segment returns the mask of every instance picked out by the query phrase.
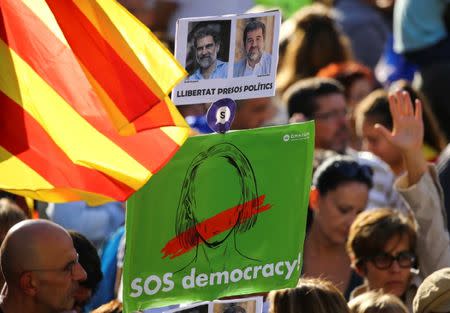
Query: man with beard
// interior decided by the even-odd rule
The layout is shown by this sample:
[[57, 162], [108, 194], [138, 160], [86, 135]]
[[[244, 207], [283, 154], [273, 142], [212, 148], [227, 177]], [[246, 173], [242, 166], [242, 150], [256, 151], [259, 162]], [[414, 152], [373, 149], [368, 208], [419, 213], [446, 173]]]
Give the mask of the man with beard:
[[256, 76], [269, 75], [271, 68], [271, 60], [272, 56], [268, 53], [264, 51], [266, 30], [265, 24], [257, 20], [251, 20], [245, 27], [243, 35], [243, 42], [245, 50], [245, 57], [243, 58], [234, 65], [234, 77], [249, 76]]
[[[331, 150], [341, 154], [346, 153], [350, 136], [346, 101], [344, 95], [344, 89], [342, 85], [335, 80], [322, 78], [312, 78], [298, 81], [283, 94], [284, 100], [288, 107], [288, 111], [291, 121], [296, 121], [315, 119], [315, 145], [316, 149], [322, 149]], [[300, 116], [300, 120], [296, 119]]]
[[190, 81], [195, 81], [203, 79], [207, 79], [226, 78], [228, 70], [228, 63], [217, 59], [217, 55], [220, 49], [220, 38], [218, 33], [210, 26], [206, 26], [197, 30], [194, 34], [193, 42], [195, 50], [196, 60], [199, 67], [197, 69], [188, 79]]

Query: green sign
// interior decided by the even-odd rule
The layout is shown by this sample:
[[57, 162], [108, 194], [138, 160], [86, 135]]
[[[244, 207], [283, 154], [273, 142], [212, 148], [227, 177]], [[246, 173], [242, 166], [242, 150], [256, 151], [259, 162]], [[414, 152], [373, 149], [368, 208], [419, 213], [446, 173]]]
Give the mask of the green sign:
[[307, 207], [311, 178], [314, 138], [314, 122], [305, 123], [193, 137], [188, 139], [169, 163], [160, 171], [141, 189], [128, 200], [126, 224], [126, 252], [124, 270], [124, 301], [126, 312], [172, 304], [215, 299], [226, 296], [259, 292], [296, 286], [301, 266]]
[[301, 8], [306, 5], [309, 5], [314, 1], [310, 0], [298, 0], [294, 1], [290, 0], [256, 0], [255, 3], [259, 5], [263, 5], [268, 7], [269, 8], [280, 8], [283, 16], [283, 20], [285, 20], [292, 16], [293, 14]]

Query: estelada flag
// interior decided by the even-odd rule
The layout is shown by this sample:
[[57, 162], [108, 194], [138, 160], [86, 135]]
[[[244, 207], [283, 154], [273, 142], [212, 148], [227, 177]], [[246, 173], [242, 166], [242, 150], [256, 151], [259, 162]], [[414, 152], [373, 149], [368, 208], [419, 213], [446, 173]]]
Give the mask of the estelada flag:
[[150, 31], [114, 0], [0, 0], [0, 189], [36, 199], [51, 202], [86, 200], [92, 205], [114, 200], [123, 201], [141, 186], [171, 158], [187, 137], [189, 128], [167, 96], [175, 84], [186, 75], [185, 71]]

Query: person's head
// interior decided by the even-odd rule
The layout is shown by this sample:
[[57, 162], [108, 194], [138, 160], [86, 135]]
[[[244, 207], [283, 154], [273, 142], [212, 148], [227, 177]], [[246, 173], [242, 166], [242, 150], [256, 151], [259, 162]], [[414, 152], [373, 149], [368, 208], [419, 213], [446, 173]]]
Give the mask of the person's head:
[[352, 57], [350, 45], [348, 38], [341, 32], [337, 26], [329, 8], [316, 2], [315, 4], [304, 6], [291, 17], [294, 21], [295, 27], [293, 33], [289, 33], [289, 39], [286, 45], [286, 51], [277, 78], [277, 88], [281, 91], [285, 90], [299, 79], [315, 76], [320, 69], [331, 63], [339, 63], [349, 61]]
[[[3, 241], [7, 233], [12, 226], [28, 218], [23, 211], [14, 201], [9, 198], [1, 198], [0, 201], [0, 246]], [[4, 282], [3, 275], [0, 275], [0, 286], [3, 286]]]
[[27, 220], [14, 225], [8, 232], [0, 249], [1, 267], [8, 287], [8, 291], [3, 304], [13, 308], [19, 304], [28, 307], [30, 311], [35, 311], [39, 308], [46, 312], [59, 312], [72, 309], [75, 301], [75, 294], [81, 281], [86, 280], [86, 273], [78, 261], [78, 255], [70, 236], [63, 228], [56, 224], [45, 220]]
[[1, 198], [0, 201], [0, 245], [11, 227], [21, 221], [27, 219], [27, 217], [20, 207], [12, 200], [8, 198]]
[[263, 22], [256, 20], [251, 20], [245, 27], [243, 35], [243, 41], [245, 49], [247, 60], [252, 63], [257, 64], [260, 60], [264, 51], [265, 43], [265, 38], [266, 30], [265, 25]]
[[10, 201], [7, 203], [11, 203], [15, 205], [16, 205], [23, 211], [27, 218], [32, 218], [33, 216], [33, 209], [29, 207], [25, 197], [20, 195], [14, 194], [11, 193], [3, 190], [0, 190], [0, 198], [5, 198]]
[[[175, 231], [183, 248], [194, 247], [202, 242], [208, 247], [218, 247], [227, 240], [230, 235], [245, 232], [255, 225], [257, 218], [256, 211], [259, 203], [257, 186], [255, 176], [249, 160], [236, 146], [230, 143], [220, 143], [197, 155], [190, 164], [183, 182], [177, 213]], [[230, 230], [215, 235], [213, 239], [208, 238], [208, 234], [216, 232], [213, 225], [206, 231], [204, 227], [198, 226], [200, 222], [238, 204], [238, 215], [234, 216], [233, 225]], [[223, 197], [223, 191], [220, 187], [220, 183], [226, 184], [228, 188], [235, 188], [228, 192], [226, 197], [227, 207], [221, 207], [211, 206], [213, 199]], [[213, 183], [216, 185], [215, 191], [211, 190], [206, 193], [199, 186]], [[221, 178], [219, 183], [217, 177]]]
[[74, 309], [78, 312], [82, 312], [84, 306], [90, 299], [95, 291], [103, 276], [101, 269], [101, 262], [96, 249], [92, 242], [91, 242], [83, 235], [75, 231], [68, 231], [73, 241], [73, 244], [79, 256], [79, 262], [85, 270], [87, 274], [87, 279], [80, 282], [79, 287], [75, 295], [75, 304]]
[[290, 117], [297, 113], [301, 114], [307, 119], [315, 119], [315, 144], [316, 148], [332, 150], [343, 153], [347, 147], [349, 139], [349, 122], [347, 114], [347, 108], [342, 85], [335, 80], [323, 78], [310, 78], [299, 81], [291, 86], [283, 95], [283, 102], [288, 106], [288, 113]]
[[373, 74], [369, 68], [361, 64], [351, 61], [347, 62], [341, 63], [333, 63], [323, 68], [317, 73], [316, 77], [331, 78], [335, 79], [338, 81], [345, 87], [345, 95], [348, 107], [353, 110], [359, 102], [369, 94], [373, 89], [375, 84]]
[[349, 309], [345, 300], [341, 293], [331, 282], [321, 279], [311, 279], [303, 278], [299, 280], [296, 288], [291, 288], [271, 291], [268, 296], [270, 303], [269, 313], [349, 313]]
[[450, 312], [450, 267], [445, 268], [441, 269], [434, 272], [424, 279], [417, 291], [413, 301], [413, 313], [425, 313]]
[[363, 140], [363, 149], [372, 152], [388, 164], [397, 175], [403, 171], [403, 159], [401, 151], [388, 141], [375, 127], [376, 123], [382, 125], [391, 131], [393, 127], [393, 122], [389, 107], [388, 95], [385, 91], [380, 89], [372, 92], [364, 99], [360, 103], [356, 109], [355, 114], [356, 129], [357, 133]]
[[417, 235], [415, 222], [410, 218], [396, 210], [383, 208], [366, 211], [359, 214], [351, 226], [347, 243], [347, 251], [354, 267], [358, 274], [364, 277], [370, 290], [377, 290], [381, 289], [385, 292], [401, 297], [406, 290], [411, 276], [411, 269], [414, 265], [415, 261], [415, 248]]
[[233, 121], [232, 125], [232, 129], [248, 129], [260, 127], [262, 126], [270, 119], [274, 112], [272, 111], [275, 109], [271, 101], [271, 98], [266, 97], [262, 98], [256, 98], [250, 99], [236, 100], [237, 108], [236, 115]]
[[360, 101], [366, 97], [375, 88], [375, 80], [370, 69], [361, 64], [351, 61], [347, 62], [341, 63], [333, 63], [323, 68], [317, 73], [317, 77], [332, 78], [337, 80], [345, 87], [345, 95], [347, 106], [349, 110], [349, 114], [351, 133], [351, 140], [350, 145], [357, 150], [360, 150], [361, 146], [361, 139], [357, 134], [355, 128], [354, 112]]
[[313, 227], [317, 227], [326, 238], [331, 242], [342, 245], [346, 242], [350, 227], [356, 216], [366, 207], [369, 191], [372, 186], [372, 169], [365, 165], [361, 165], [350, 156], [339, 156], [331, 157], [318, 166], [313, 177], [313, 186], [311, 190], [310, 201], [310, 206], [313, 213]]
[[348, 304], [350, 309], [351, 313], [408, 313], [408, 310], [404, 303], [396, 296], [391, 294], [387, 294], [380, 291], [368, 291], [350, 300]]
[[216, 63], [217, 57], [220, 47], [220, 37], [217, 31], [213, 27], [209, 26], [204, 26], [195, 31], [193, 38], [193, 40], [195, 51], [196, 59], [201, 71], [204, 71], [211, 68]]

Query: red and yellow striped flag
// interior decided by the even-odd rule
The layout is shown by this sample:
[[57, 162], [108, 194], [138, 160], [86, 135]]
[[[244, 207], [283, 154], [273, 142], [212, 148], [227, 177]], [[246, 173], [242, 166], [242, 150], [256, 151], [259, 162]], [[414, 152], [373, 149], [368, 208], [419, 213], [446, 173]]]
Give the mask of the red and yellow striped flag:
[[147, 28], [113, 0], [0, 0], [0, 189], [36, 199], [51, 202], [86, 200], [92, 205], [114, 200], [123, 201], [142, 185], [170, 159], [187, 137], [189, 128], [167, 95], [176, 83], [186, 75], [185, 71]]

